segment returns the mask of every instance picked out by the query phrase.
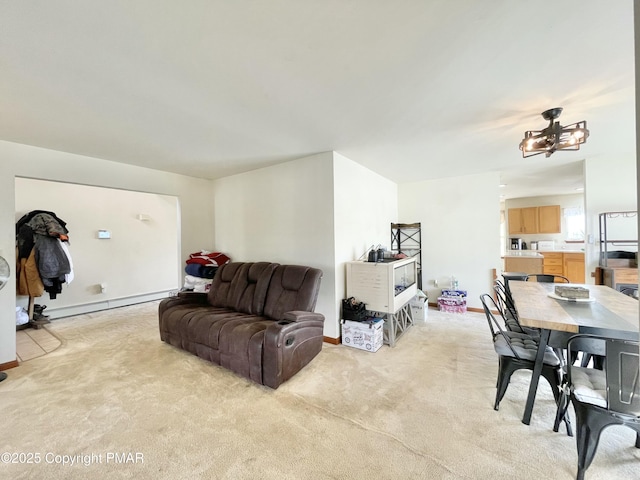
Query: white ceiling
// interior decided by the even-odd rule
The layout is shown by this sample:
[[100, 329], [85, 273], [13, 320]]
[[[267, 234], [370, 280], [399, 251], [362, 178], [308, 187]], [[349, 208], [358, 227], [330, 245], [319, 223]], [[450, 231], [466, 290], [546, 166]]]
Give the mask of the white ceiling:
[[[539, 0], [530, 3], [505, 0], [409, 0], [392, 2], [380, 0], [206, 0], [34, 1], [0, 2], [0, 139], [196, 176], [216, 178], [332, 149], [398, 183], [492, 171], [501, 171], [506, 197], [572, 193], [582, 182], [582, 160], [635, 154], [633, 1]], [[517, 146], [525, 130], [545, 127], [541, 111], [558, 106], [564, 107], [561, 124], [587, 120], [592, 135], [579, 152], [557, 152], [548, 159], [541, 155], [523, 160]]]

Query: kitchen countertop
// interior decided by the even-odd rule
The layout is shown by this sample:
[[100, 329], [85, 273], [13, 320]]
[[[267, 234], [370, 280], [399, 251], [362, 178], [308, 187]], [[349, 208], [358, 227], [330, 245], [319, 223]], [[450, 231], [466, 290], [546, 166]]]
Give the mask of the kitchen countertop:
[[584, 249], [572, 249], [566, 248], [568, 249], [564, 249], [544, 250], [537, 250], [538, 252], [545, 253], [584, 253]]
[[508, 250], [505, 252], [505, 256], [527, 256], [532, 254], [555, 253], [584, 253], [584, 250], [580, 249], [565, 249], [543, 250], [533, 250], [527, 249], [529, 250]]
[[539, 258], [543, 258], [543, 255], [539, 251], [531, 250], [508, 250], [503, 257], [520, 257]]

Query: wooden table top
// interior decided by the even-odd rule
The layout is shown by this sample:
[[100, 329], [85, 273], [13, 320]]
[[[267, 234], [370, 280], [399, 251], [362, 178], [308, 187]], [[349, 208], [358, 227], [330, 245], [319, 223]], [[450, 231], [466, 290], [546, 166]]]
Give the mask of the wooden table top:
[[[607, 286], [601, 285], [548, 283], [525, 281], [510, 281], [509, 286], [518, 314], [520, 323], [524, 326], [573, 333], [587, 333], [615, 338], [637, 339], [640, 326], [639, 301]], [[596, 300], [592, 302], [572, 302], [555, 299], [549, 296], [558, 285], [584, 287], [589, 289], [590, 297]]]

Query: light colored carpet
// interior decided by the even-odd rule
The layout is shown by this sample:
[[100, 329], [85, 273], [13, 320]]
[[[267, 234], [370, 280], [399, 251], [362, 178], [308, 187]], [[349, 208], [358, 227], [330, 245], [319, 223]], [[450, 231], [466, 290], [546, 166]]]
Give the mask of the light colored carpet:
[[[530, 376], [524, 372], [515, 374], [499, 412], [493, 410], [497, 363], [483, 314], [454, 315], [429, 310], [427, 321], [416, 324], [392, 349], [384, 345], [376, 354], [329, 344], [303, 371], [275, 391], [254, 384], [223, 369], [159, 341], [155, 302], [56, 320], [49, 327], [64, 343], [51, 354], [28, 361], [9, 371], [9, 378], [0, 384], [0, 410], [3, 414], [0, 452], [15, 453], [11, 461], [39, 460], [39, 464], [0, 463], [0, 478], [84, 479], [88, 478], [185, 479], [323, 479], [574, 479], [577, 454], [574, 439], [551, 430], [556, 407], [547, 383], [541, 382], [530, 427], [520, 423]], [[635, 434], [629, 429], [614, 427], [604, 431], [596, 458], [587, 473], [588, 480], [638, 479], [640, 470], [640, 450], [634, 448]], [[66, 454], [75, 465], [60, 464]]]

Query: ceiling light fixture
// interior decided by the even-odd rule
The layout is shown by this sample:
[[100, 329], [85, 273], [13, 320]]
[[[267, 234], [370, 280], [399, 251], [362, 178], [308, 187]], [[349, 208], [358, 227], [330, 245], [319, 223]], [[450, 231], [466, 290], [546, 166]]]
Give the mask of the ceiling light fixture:
[[556, 120], [564, 110], [560, 107], [545, 110], [541, 115], [545, 120], [549, 120], [549, 124], [545, 129], [537, 131], [533, 130], [525, 132], [524, 137], [519, 146], [524, 158], [544, 153], [547, 158], [557, 150], [579, 150], [581, 144], [586, 142], [590, 132], [587, 128], [586, 120], [562, 127]]

